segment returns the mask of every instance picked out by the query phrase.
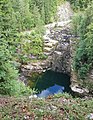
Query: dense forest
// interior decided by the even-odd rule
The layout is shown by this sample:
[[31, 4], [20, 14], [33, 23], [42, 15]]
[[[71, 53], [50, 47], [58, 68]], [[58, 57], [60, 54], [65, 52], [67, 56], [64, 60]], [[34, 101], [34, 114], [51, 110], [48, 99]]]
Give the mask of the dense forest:
[[[24, 56], [27, 55], [31, 54], [37, 56], [37, 59], [44, 59], [48, 56], [43, 55], [43, 38], [42, 38], [44, 31], [45, 31], [43, 26], [46, 24], [51, 23], [55, 21], [57, 21], [56, 13], [57, 9], [57, 6], [61, 4], [64, 1], [62, 0], [14, 0], [16, 1], [10, 0], [1, 0], [0, 3], [0, 94], [5, 94], [12, 95], [19, 94], [24, 93], [22, 94], [26, 94], [31, 91], [30, 90], [29, 88], [24, 86], [24, 84], [18, 81], [15, 80], [17, 80], [19, 75], [18, 72], [16, 62], [24, 63], [25, 62], [30, 61]], [[93, 65], [93, 36], [93, 14], [92, 10], [93, 10], [92, 0], [78, 0], [74, 1], [72, 0], [68, 0], [71, 4], [73, 9], [76, 13], [73, 18], [73, 32], [77, 37], [78, 35], [80, 39], [77, 46], [76, 54], [74, 58], [74, 62], [73, 66], [75, 71], [77, 72], [79, 79], [85, 79], [87, 74], [92, 67]], [[32, 30], [30, 36], [25, 35], [24, 37], [22, 34], [23, 31], [29, 31], [27, 30]], [[25, 43], [24, 39], [31, 39], [30, 43], [28, 45], [28, 42]]]
[[[55, 21], [56, 18], [55, 15], [57, 8], [57, 4], [59, 4], [60, 3], [56, 0], [32, 0], [14, 0], [16, 1], [10, 0], [1, 0], [0, 3], [0, 94], [3, 94], [14, 95], [23, 93], [24, 94], [29, 91], [29, 88], [25, 88], [24, 84], [19, 82], [20, 81], [16, 81], [18, 78], [18, 71], [15, 64], [15, 61], [23, 62], [27, 60], [24, 56], [30, 53], [38, 56], [38, 58], [45, 58], [42, 51], [43, 51], [43, 44], [42, 35], [44, 31], [43, 25], [51, 22]], [[33, 30], [30, 36], [22, 36], [21, 32], [23, 31], [27, 31], [28, 30]], [[27, 38], [33, 40], [29, 44], [24, 42], [23, 40]]]
[[[73, 20], [73, 25], [74, 35], [75, 33], [78, 37], [79, 35], [79, 41], [77, 42], [77, 46], [76, 53], [74, 58], [74, 62], [73, 67], [77, 74], [79, 80], [82, 80], [83, 84], [85, 84], [85, 86], [89, 87], [89, 89], [93, 90], [93, 84], [91, 81], [89, 84], [89, 81], [87, 77], [87, 75], [91, 70], [93, 67], [93, 51], [92, 53], [93, 49], [93, 11], [92, 13], [93, 7], [93, 1], [89, 0], [88, 2], [84, 0], [79, 3], [78, 2], [79, 8], [75, 7], [74, 9], [78, 12], [74, 15]], [[84, 7], [81, 7], [82, 6]]]

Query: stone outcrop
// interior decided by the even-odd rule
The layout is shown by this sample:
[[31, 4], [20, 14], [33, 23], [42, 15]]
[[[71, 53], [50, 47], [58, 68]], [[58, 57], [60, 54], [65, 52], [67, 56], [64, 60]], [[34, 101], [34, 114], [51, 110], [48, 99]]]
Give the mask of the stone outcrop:
[[71, 88], [74, 93], [74, 95], [78, 96], [83, 97], [89, 94], [89, 90], [85, 88], [83, 88], [77, 85], [72, 86]]
[[38, 61], [34, 63], [30, 63], [26, 65], [22, 65], [21, 68], [22, 74], [23, 72], [24, 76], [32, 76], [30, 75], [34, 72], [40, 73], [44, 72], [50, 68], [48, 68], [48, 64], [47, 60], [42, 60], [40, 61], [39, 59]]
[[58, 15], [58, 21], [65, 21], [70, 20], [73, 15], [73, 11], [71, 7], [70, 3], [65, 1], [64, 4], [63, 4], [60, 6], [58, 6], [57, 17]]
[[70, 39], [71, 35], [68, 28], [63, 29], [61, 28], [56, 28], [56, 30], [51, 30], [51, 34], [49, 35], [51, 39], [56, 39], [58, 42], [54, 50], [54, 52], [53, 50], [50, 56], [49, 55], [50, 66], [51, 70], [64, 73], [70, 74]]
[[[25, 75], [25, 76], [29, 76], [32, 72], [40, 72], [38, 73], [45, 72], [47, 70], [51, 70], [64, 73], [70, 74], [70, 38], [71, 36], [69, 30], [70, 32], [69, 28], [71, 20], [67, 20], [69, 21], [61, 22], [57, 22], [57, 24], [54, 28], [54, 22], [53, 25], [51, 24], [45, 26], [46, 28], [46, 32], [44, 36], [43, 35], [44, 43], [44, 55], [48, 56], [46, 60], [37, 60], [37, 62], [28, 64], [29, 65], [22, 65], [21, 67], [21, 71], [23, 71]], [[62, 23], [63, 24], [58, 24], [58, 23]]]

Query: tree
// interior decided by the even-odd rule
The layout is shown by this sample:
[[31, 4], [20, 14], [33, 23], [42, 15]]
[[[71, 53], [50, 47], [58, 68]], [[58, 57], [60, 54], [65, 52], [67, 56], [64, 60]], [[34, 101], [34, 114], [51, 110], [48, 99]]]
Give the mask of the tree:
[[93, 40], [93, 33], [92, 35], [93, 31], [93, 14], [92, 9], [93, 11], [93, 6], [92, 3], [90, 7], [90, 4], [85, 11], [83, 13], [80, 18], [82, 19], [78, 21], [80, 22], [76, 25], [78, 28], [78, 32], [77, 32], [80, 37], [80, 42], [79, 40], [78, 48], [77, 48], [74, 60], [74, 68], [77, 73], [78, 73], [79, 77], [79, 78], [84, 79], [85, 79], [87, 74], [92, 67], [93, 65], [93, 51], [92, 53], [93, 49], [93, 44], [92, 46]]
[[12, 5], [10, 0], [1, 0], [0, 3], [0, 94], [7, 95], [20, 95], [26, 93], [27, 93], [28, 89], [29, 88], [26, 88], [24, 84], [18, 81], [18, 70], [16, 70], [15, 66], [12, 64], [13, 56], [12, 56], [15, 50], [16, 40], [17, 39], [16, 36], [17, 31], [15, 21], [16, 21], [15, 19], [14, 12], [12, 8]]

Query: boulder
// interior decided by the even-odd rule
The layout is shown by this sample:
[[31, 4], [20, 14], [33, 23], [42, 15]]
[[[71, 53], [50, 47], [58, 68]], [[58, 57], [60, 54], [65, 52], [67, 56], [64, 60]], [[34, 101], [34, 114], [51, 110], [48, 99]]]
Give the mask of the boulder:
[[71, 86], [71, 90], [75, 93], [74, 94], [81, 97], [87, 95], [89, 92], [89, 90], [85, 88], [83, 88], [76, 84], [77, 85]]

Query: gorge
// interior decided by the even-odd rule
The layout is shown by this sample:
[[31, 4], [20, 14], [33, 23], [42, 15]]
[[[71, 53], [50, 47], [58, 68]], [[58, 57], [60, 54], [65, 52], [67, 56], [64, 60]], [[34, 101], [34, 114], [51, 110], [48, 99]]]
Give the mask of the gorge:
[[93, 120], [93, 0], [0, 0], [0, 120]]
[[[46, 25], [45, 26], [46, 31], [43, 37], [44, 41], [44, 55], [48, 56], [46, 60], [39, 60], [36, 62], [31, 63], [26, 65], [22, 65], [21, 72], [22, 70], [22, 75], [27, 76], [30, 78], [31, 78], [31, 74], [33, 77], [34, 72], [38, 73], [45, 74], [46, 78], [43, 79], [48, 79], [46, 75], [48, 70], [54, 71], [54, 74], [59, 74], [65, 76], [64, 74], [68, 74], [66, 75], [69, 76], [68, 82], [69, 86], [68, 87], [69, 91], [67, 92], [70, 92], [70, 86], [73, 86], [73, 80], [71, 80], [71, 62], [73, 58], [72, 54], [74, 51], [72, 46], [75, 44], [75, 39], [73, 44], [73, 39], [74, 39], [77, 37], [73, 35], [71, 31], [71, 17], [73, 16], [73, 12], [71, 8], [69, 3], [67, 2], [66, 1], [63, 5], [58, 8], [58, 14], [57, 12], [58, 17], [58, 21], [50, 24]], [[33, 85], [32, 81], [29, 80], [30, 88], [31, 86], [31, 82]], [[27, 32], [23, 34], [30, 34], [31, 31]], [[66, 83], [64, 82], [68, 80], [65, 80], [62, 82], [66, 84], [67, 82]], [[59, 79], [60, 83], [59, 85], [63, 84], [61, 82]], [[56, 82], [55, 80], [53, 85], [57, 83]], [[44, 88], [48, 88], [47, 85], [45, 85], [46, 87]], [[25, 79], [25, 83], [27, 80], [28, 79]], [[20, 78], [23, 79], [23, 77]], [[48, 82], [49, 81], [51, 80], [46, 81]], [[64, 84], [63, 88], [65, 86]], [[41, 83], [40, 85], [42, 86]], [[37, 86], [36, 88], [38, 88]], [[50, 75], [51, 77], [51, 74]], [[45, 80], [44, 81], [46, 82]], [[38, 82], [39, 84], [39, 81]], [[77, 84], [77, 81], [76, 82]]]
[[[24, 76], [30, 76], [35, 72], [40, 73], [44, 72], [43, 73], [49, 70], [59, 73], [64, 74], [68, 74], [66, 75], [70, 76], [70, 82], [69, 87], [71, 87], [72, 91], [78, 94], [79, 93], [80, 95], [89, 93], [90, 92], [86, 89], [79, 86], [80, 83], [78, 82], [77, 77], [74, 72], [73, 69], [72, 65], [73, 63], [73, 59], [76, 49], [77, 42], [79, 39], [79, 37], [72, 34], [72, 26], [71, 19], [73, 15], [73, 10], [72, 10], [70, 5], [68, 1], [61, 5], [63, 6], [59, 6], [57, 15], [58, 17], [58, 18], [57, 22], [54, 22], [44, 26], [46, 31], [43, 37], [44, 41], [44, 49], [43, 51], [45, 56], [47, 56], [47, 59], [45, 60], [38, 60], [37, 62], [33, 62], [26, 65], [22, 65], [21, 71]], [[27, 32], [23, 34], [29, 34], [32, 32], [30, 31]], [[56, 84], [55, 81], [54, 84]], [[22, 78], [23, 80], [23, 77]]]

